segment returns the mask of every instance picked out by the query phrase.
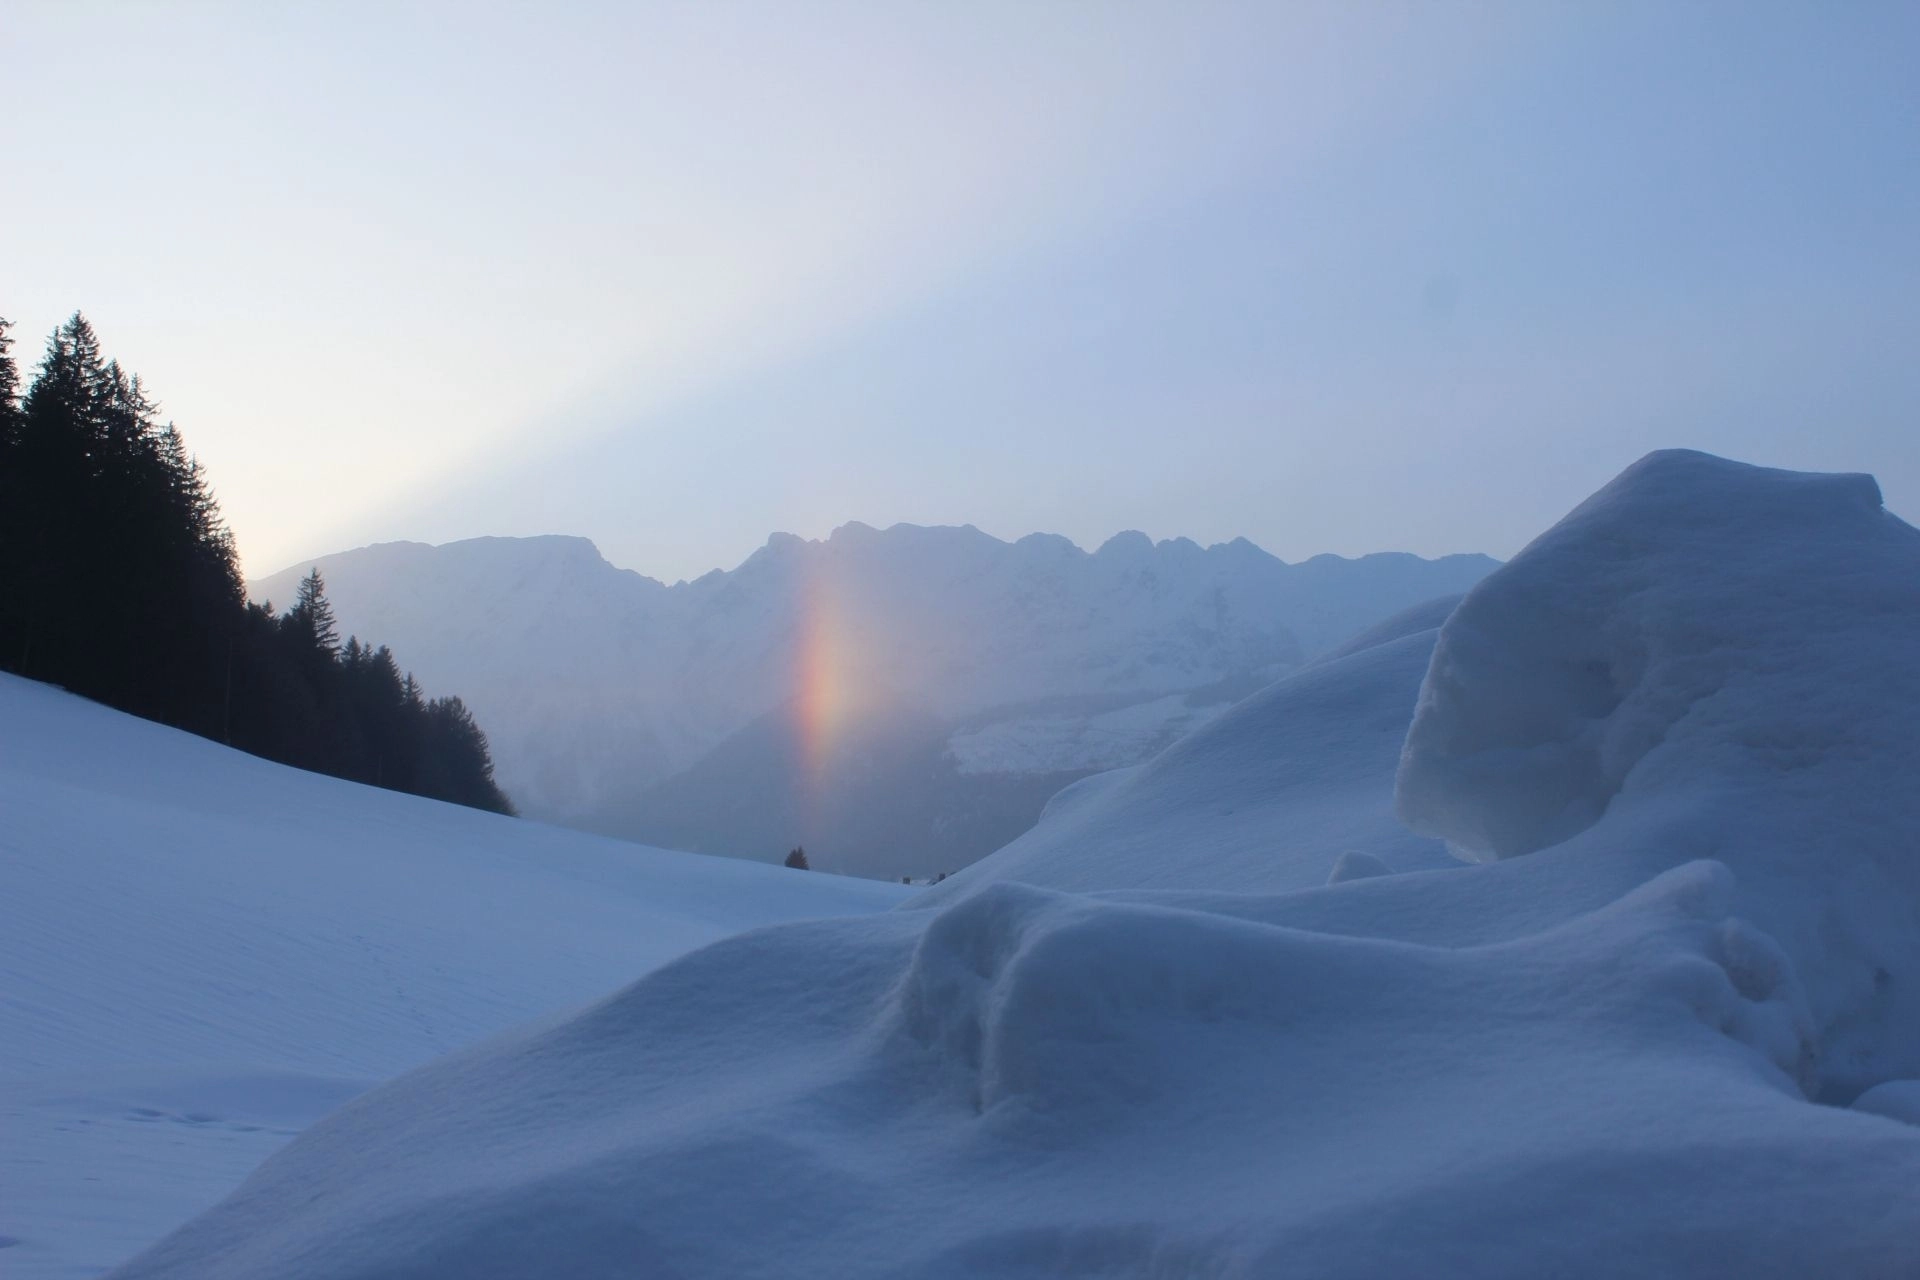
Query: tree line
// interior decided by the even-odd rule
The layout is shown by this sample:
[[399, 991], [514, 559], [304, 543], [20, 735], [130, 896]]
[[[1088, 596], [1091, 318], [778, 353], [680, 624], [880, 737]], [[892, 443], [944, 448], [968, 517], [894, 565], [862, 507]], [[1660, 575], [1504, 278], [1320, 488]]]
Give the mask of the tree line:
[[163, 423], [140, 378], [105, 356], [90, 324], [78, 312], [51, 334], [32, 382], [23, 387], [7, 321], [0, 319], [0, 668], [282, 763], [343, 778], [503, 813], [514, 810], [494, 781], [486, 737], [458, 697], [428, 698], [387, 648], [341, 638], [317, 568], [284, 613], [247, 601], [233, 541], [204, 473], [172, 423]]

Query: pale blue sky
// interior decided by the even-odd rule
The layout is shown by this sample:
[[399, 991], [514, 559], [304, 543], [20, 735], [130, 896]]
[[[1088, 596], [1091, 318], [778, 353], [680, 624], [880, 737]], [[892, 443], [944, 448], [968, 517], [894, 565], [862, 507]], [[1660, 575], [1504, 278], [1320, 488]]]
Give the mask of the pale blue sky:
[[0, 297], [28, 356], [67, 309], [85, 308], [114, 352], [147, 377], [208, 465], [253, 573], [369, 540], [557, 532], [590, 535], [615, 562], [671, 579], [738, 562], [776, 528], [818, 537], [845, 520], [974, 523], [1002, 537], [1049, 529], [1091, 545], [1123, 527], [1208, 542], [1244, 535], [1290, 559], [1322, 550], [1511, 551], [1644, 450], [1685, 444], [1773, 465], [1875, 471], [1896, 511], [1920, 511], [1920, 4], [1519, 3], [1202, 4], [122, 5], [14, 3], [0, 22], [8, 85]]

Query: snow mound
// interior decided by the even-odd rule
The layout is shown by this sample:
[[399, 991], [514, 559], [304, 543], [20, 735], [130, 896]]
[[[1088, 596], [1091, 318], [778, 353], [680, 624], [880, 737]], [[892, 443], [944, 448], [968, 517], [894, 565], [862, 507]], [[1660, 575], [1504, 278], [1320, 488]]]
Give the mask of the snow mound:
[[1343, 936], [999, 884], [944, 909], [743, 934], [668, 966], [573, 1021], [439, 1063], [345, 1107], [270, 1162], [235, 1197], [120, 1273], [123, 1277], [487, 1277], [1143, 1275], [1693, 1275], [1707, 1258], [1724, 1274], [1902, 1276], [1920, 1257], [1920, 1132], [1801, 1100], [1810, 1030], [1790, 965], [1764, 937], [1725, 913], [1734, 889], [1725, 868], [1704, 862], [1675, 869], [1596, 911], [1514, 942], [1459, 950]]
[[[1915, 680], [1894, 689], [1833, 681], [1833, 674], [1906, 653], [1920, 634], [1920, 590], [1908, 579], [1920, 550], [1914, 531], [1885, 511], [1872, 477], [1769, 471], [1681, 450], [1650, 455], [1599, 492], [1466, 598], [1445, 627], [1407, 744], [1399, 806], [1410, 822], [1477, 854], [1502, 857], [1533, 852], [1590, 826], [1631, 782], [1636, 792], [1689, 786], [1731, 768], [1805, 783], [1892, 742], [1910, 747], [1912, 732], [1894, 729], [1914, 704]], [[1886, 678], [1913, 664], [1881, 661]]]
[[1889, 1076], [1920, 1074], [1920, 793], [1911, 785], [1920, 732], [1920, 533], [1884, 510], [1872, 477], [1779, 472], [1685, 451], [1667, 451], [1638, 462], [1470, 593], [1442, 629], [1399, 769], [1398, 808], [1409, 824], [1474, 857], [1509, 858], [1560, 845], [1574, 858], [1625, 860], [1642, 873], [1692, 855], [1722, 858], [1740, 874], [1747, 913], [1782, 940], [1806, 975], [1822, 1030], [1829, 1091], [1844, 1097]]
[[[755, 930], [684, 956], [582, 1014], [444, 1059], [355, 1100], [287, 1146], [231, 1198], [123, 1269], [126, 1279], [402, 1280], [407, 1277], [1150, 1276], [1861, 1277], [1908, 1280], [1920, 1270], [1920, 1127], [1900, 1122], [1917, 1070], [1920, 807], [1906, 779], [1920, 759], [1920, 692], [1914, 667], [1920, 534], [1880, 512], [1869, 482], [1773, 473], [1688, 453], [1641, 462], [1472, 593], [1435, 633], [1417, 626], [1289, 677], [1144, 765], [1071, 788], [1037, 833], [897, 912]], [[1394, 826], [1387, 780], [1399, 758], [1399, 809], [1426, 831], [1493, 860], [1424, 871], [1395, 856], [1435, 846]]]
[[1920, 1127], [1920, 1080], [1900, 1080], [1885, 1082], [1866, 1091], [1853, 1103], [1853, 1109], [1858, 1112], [1883, 1116]]

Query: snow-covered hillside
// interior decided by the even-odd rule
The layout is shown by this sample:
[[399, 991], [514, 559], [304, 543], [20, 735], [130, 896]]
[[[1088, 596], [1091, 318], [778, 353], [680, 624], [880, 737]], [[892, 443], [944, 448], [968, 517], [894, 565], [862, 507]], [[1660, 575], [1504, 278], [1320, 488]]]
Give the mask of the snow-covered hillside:
[[[685, 847], [773, 860], [805, 842], [826, 867], [882, 876], [950, 870], [985, 853], [1029, 824], [1048, 792], [1088, 772], [1137, 762], [1306, 657], [1415, 602], [1469, 587], [1494, 566], [1486, 557], [1326, 556], [1289, 566], [1242, 540], [1209, 548], [1123, 533], [1090, 554], [1058, 536], [1034, 535], [1009, 544], [972, 528], [870, 527], [851, 523], [820, 542], [779, 534], [736, 569], [669, 586], [611, 566], [582, 538], [480, 539], [439, 547], [390, 543], [318, 559], [343, 629], [390, 644], [433, 693], [460, 693], [489, 733], [500, 782], [527, 815]], [[290, 602], [307, 561], [251, 586], [255, 597]], [[875, 822], [875, 794], [891, 795], [892, 817]]]
[[673, 957], [736, 931], [798, 918], [870, 911], [898, 901], [899, 887], [655, 850], [299, 773], [11, 676], [0, 676], [0, 1272], [10, 1280], [96, 1275], [217, 1200], [301, 1127], [369, 1086], [529, 1018], [560, 1013]]
[[1035, 828], [915, 901], [920, 907], [943, 903], [982, 883], [1009, 880], [1059, 889], [1159, 888], [1281, 891], [1323, 884], [1333, 875], [1355, 876], [1362, 867], [1401, 871], [1454, 865], [1443, 842], [1406, 831], [1393, 814], [1394, 772], [1439, 627], [1459, 597], [1445, 597], [1397, 615], [1344, 647], [1260, 692], [1142, 765], [1091, 776], [1053, 797]]
[[[1920, 831], [1920, 534], [1884, 511], [1868, 477], [1796, 475], [1676, 451], [1644, 459], [1469, 594], [1434, 635], [1408, 618], [1230, 712], [1151, 764], [1065, 795], [1034, 836], [897, 912], [743, 934], [681, 958], [582, 1012], [447, 1058], [358, 1099], [307, 1131], [233, 1196], [119, 1273], [134, 1278], [608, 1277], [993, 1276], [1875, 1277], [1920, 1276]], [[1435, 854], [1383, 811], [1394, 764], [1397, 811], [1478, 862], [1409, 871]], [[1281, 707], [1330, 732], [1318, 757], [1278, 714]], [[1429, 650], [1403, 752], [1386, 750]]]

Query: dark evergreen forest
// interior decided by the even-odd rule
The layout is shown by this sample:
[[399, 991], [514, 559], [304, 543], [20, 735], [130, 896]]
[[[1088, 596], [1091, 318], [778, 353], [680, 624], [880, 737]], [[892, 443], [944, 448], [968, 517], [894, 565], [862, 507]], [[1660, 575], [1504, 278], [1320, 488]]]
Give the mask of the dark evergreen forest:
[[31, 384], [23, 387], [6, 320], [0, 320], [0, 668], [282, 763], [361, 782], [503, 813], [513, 809], [494, 782], [486, 737], [458, 697], [427, 698], [386, 647], [341, 640], [317, 569], [284, 613], [246, 600], [233, 540], [200, 467], [171, 423], [163, 424], [140, 379], [104, 355], [92, 327], [78, 312], [52, 334]]

